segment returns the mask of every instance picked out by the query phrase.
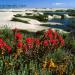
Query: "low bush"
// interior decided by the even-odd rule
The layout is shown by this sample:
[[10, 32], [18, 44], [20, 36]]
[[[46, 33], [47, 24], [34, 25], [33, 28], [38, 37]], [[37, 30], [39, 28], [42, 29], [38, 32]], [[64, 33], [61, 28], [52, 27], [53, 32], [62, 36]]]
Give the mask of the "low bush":
[[20, 22], [24, 23], [28, 23], [28, 21], [26, 21], [16, 18], [12, 18], [11, 22], [12, 21]]
[[26, 16], [23, 16], [18, 14], [13, 16], [17, 17], [28, 18], [35, 19], [39, 21], [47, 22], [48, 20], [48, 15], [39, 15], [41, 14], [37, 15], [29, 16], [30, 15]]
[[19, 14], [17, 14], [13, 16], [17, 17], [21, 17], [23, 15]]

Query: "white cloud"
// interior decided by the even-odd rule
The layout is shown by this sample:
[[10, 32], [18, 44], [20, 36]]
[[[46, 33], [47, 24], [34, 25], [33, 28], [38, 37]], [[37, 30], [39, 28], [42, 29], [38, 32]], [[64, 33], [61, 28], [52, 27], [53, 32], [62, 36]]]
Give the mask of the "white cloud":
[[60, 3], [59, 2], [55, 3], [52, 3], [52, 5], [61, 6], [59, 5], [64, 5], [64, 3]]

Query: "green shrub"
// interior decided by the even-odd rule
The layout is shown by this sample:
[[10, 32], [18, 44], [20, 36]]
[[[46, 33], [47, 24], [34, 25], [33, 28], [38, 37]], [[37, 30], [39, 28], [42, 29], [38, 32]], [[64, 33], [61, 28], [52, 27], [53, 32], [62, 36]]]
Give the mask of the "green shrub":
[[15, 15], [15, 17], [19, 17], [26, 18], [35, 19], [39, 21], [47, 22], [48, 20], [48, 15], [39, 15], [41, 14], [37, 15], [29, 16], [30, 15], [26, 16], [23, 16], [19, 14]]
[[13, 17], [11, 21], [13, 21], [25, 23], [29, 23], [30, 22], [19, 19], [15, 17], [14, 18]]
[[19, 14], [17, 14], [13, 16], [17, 17], [21, 17], [23, 15]]

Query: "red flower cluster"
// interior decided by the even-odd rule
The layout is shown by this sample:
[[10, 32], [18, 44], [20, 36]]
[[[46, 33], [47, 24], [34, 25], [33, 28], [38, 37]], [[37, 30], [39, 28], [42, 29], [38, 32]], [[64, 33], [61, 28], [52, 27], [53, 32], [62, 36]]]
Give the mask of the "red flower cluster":
[[23, 47], [23, 51], [26, 52], [28, 51], [28, 48], [26, 44], [24, 44]]
[[50, 37], [48, 38], [53, 39], [53, 32], [50, 28], [48, 31], [44, 33], [45, 38], [46, 37]]
[[17, 42], [16, 46], [17, 44], [17, 48], [22, 48], [23, 45], [22, 40], [22, 34], [19, 32], [18, 31], [15, 35], [15, 38], [18, 39], [14, 41]]
[[28, 51], [28, 49], [32, 49], [34, 47], [39, 47], [40, 45], [40, 39], [39, 38], [35, 38], [29, 37], [25, 39], [26, 44], [23, 45], [23, 49], [24, 53], [26, 51]]
[[18, 48], [22, 48], [23, 44], [22, 42], [18, 42], [17, 45]]
[[32, 44], [34, 41], [34, 39], [29, 37], [30, 38], [26, 38], [26, 40], [25, 40], [27, 44]]
[[[34, 46], [37, 47], [38, 45], [38, 47], [42, 46], [47, 47], [51, 49], [54, 48], [52, 49], [57, 48], [64, 45], [64, 41], [62, 37], [63, 36], [60, 36], [57, 32], [50, 29], [46, 32], [45, 32], [43, 37], [42, 40], [39, 38], [32, 38], [30, 37], [25, 39], [26, 43], [25, 47], [26, 49], [29, 48], [30, 49], [34, 47]], [[26, 47], [26, 45], [27, 45], [27, 46]]]
[[64, 40], [61, 35], [59, 35], [59, 39], [61, 46], [64, 46]]
[[[16, 42], [16, 45], [15, 46], [16, 48], [21, 48], [24, 52], [29, 50], [31, 51], [33, 50], [33, 51], [39, 51], [40, 49], [42, 50], [45, 51], [47, 47], [47, 50], [51, 50], [52, 49], [52, 50], [62, 46], [64, 46], [64, 40], [61, 35], [60, 35], [57, 32], [50, 29], [48, 31], [44, 32], [44, 35], [41, 38], [33, 38], [33, 37], [28, 37], [28, 38], [26, 38], [24, 42], [22, 42], [23, 41], [22, 38], [23, 38], [22, 34], [20, 32], [16, 32], [16, 34], [15, 34], [15, 42]], [[3, 41], [3, 39], [2, 38], [0, 38], [0, 49], [4, 49], [7, 50], [9, 54], [11, 53], [11, 49], [13, 49], [9, 45], [7, 45], [7, 43]], [[37, 49], [37, 50], [34, 50], [34, 49]], [[17, 47], [16, 46], [17, 46]], [[38, 52], [37, 52], [38, 53]]]
[[[0, 39], [0, 49], [2, 49], [3, 51], [6, 50], [8, 50], [6, 51], [10, 54], [12, 50], [10, 49], [12, 49], [8, 44], [7, 46], [6, 41], [5, 43], [1, 37]], [[4, 49], [5, 50], [3, 50], [3, 49]]]
[[29, 38], [31, 37], [25, 39], [28, 49], [32, 49], [33, 47], [34, 38]]
[[44, 46], [48, 46], [49, 45], [53, 48], [57, 48], [61, 46], [64, 46], [64, 40], [61, 35], [59, 35], [56, 31], [52, 31], [50, 28], [48, 31], [44, 33], [44, 39], [45, 39], [43, 43]]
[[44, 40], [43, 43], [44, 46], [48, 46], [49, 44], [48, 40]]
[[11, 54], [11, 52], [12, 48], [8, 45], [6, 45], [6, 49], [7, 49], [9, 54]]
[[18, 40], [21, 40], [22, 38], [22, 34], [19, 32], [15, 34], [15, 38]]
[[53, 45], [57, 44], [59, 41], [57, 40], [49, 40], [49, 42]]
[[58, 35], [58, 34], [55, 30], [54, 32], [54, 38], [57, 39]]
[[40, 39], [39, 38], [35, 38], [35, 41], [34, 42], [36, 46], [40, 46]]

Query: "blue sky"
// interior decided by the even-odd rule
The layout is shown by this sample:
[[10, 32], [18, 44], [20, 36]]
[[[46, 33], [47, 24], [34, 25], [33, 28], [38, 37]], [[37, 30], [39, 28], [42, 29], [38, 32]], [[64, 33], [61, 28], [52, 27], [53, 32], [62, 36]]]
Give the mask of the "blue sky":
[[0, 0], [0, 5], [17, 5], [15, 4], [20, 5], [24, 5], [24, 4], [28, 7], [37, 7], [37, 8], [41, 7], [46, 8], [46, 7], [53, 8], [75, 8], [75, 0]]

